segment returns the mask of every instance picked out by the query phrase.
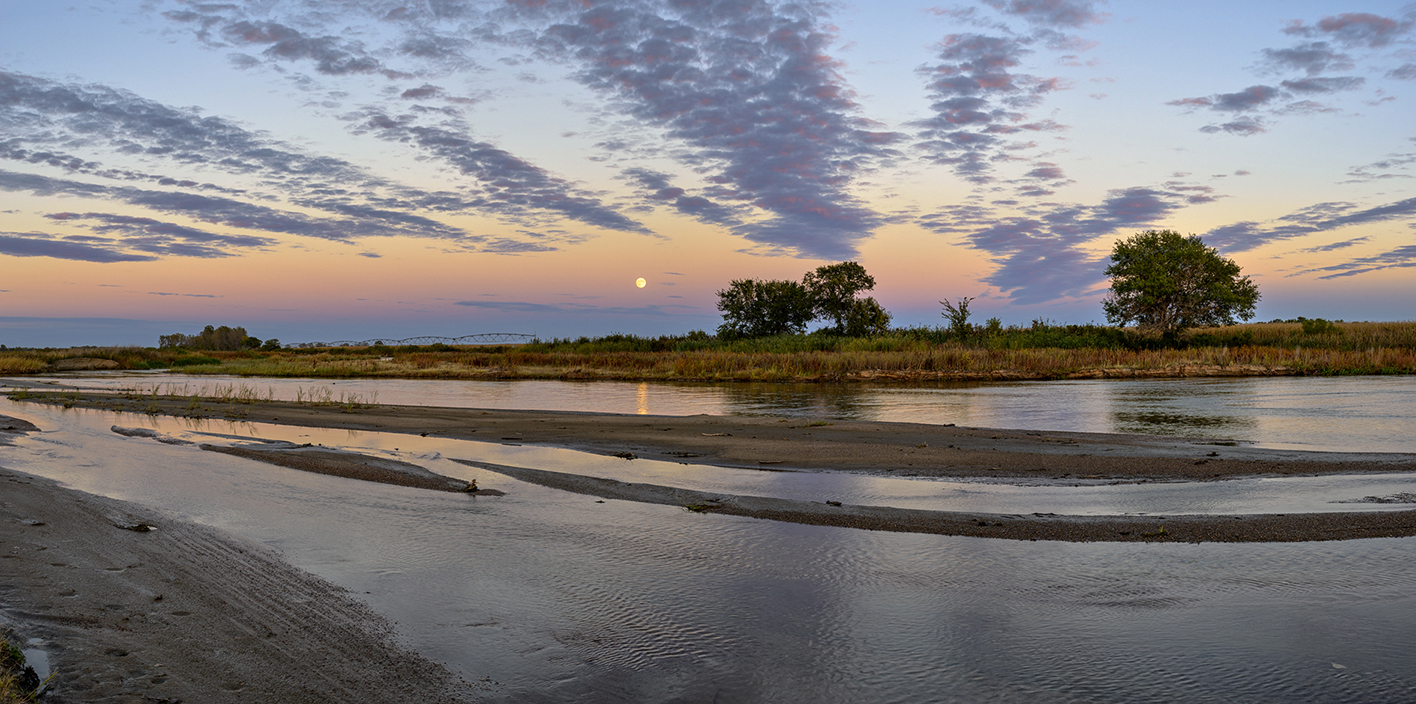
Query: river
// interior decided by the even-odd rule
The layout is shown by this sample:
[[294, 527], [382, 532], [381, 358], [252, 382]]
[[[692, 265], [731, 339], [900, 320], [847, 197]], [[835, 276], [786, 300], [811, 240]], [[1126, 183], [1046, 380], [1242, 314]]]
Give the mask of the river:
[[481, 408], [561, 410], [662, 415], [745, 414], [909, 422], [1036, 430], [1125, 433], [1229, 439], [1268, 448], [1360, 452], [1416, 452], [1416, 376], [1294, 377], [1259, 377], [1200, 379], [1095, 380], [1004, 383], [963, 383], [904, 385], [739, 383], [707, 384], [627, 382], [518, 381], [255, 379], [239, 377], [126, 372], [121, 373], [0, 378], [0, 384], [23, 384], [49, 387], [122, 388], [190, 394], [222, 388], [239, 388], [285, 400], [327, 391], [332, 399], [354, 397], [390, 404]]
[[[1406, 646], [1416, 621], [1416, 538], [1290, 544], [1080, 544], [883, 533], [690, 513], [674, 507], [605, 501], [531, 485], [452, 463], [449, 456], [610, 476], [628, 471], [664, 483], [824, 495], [931, 506], [1059, 507], [1076, 512], [1209, 506], [1211, 512], [1245, 511], [1279, 496], [1269, 510], [1284, 508], [1297, 490], [1259, 491], [1226, 481], [1164, 496], [1068, 487], [1007, 487], [997, 496], [963, 497], [951, 482], [790, 476], [640, 462], [625, 463], [563, 450], [220, 422], [201, 423], [0, 401], [0, 412], [33, 421], [46, 431], [0, 449], [0, 464], [226, 529], [281, 549], [292, 563], [342, 585], [397, 622], [409, 645], [474, 680], [492, 679], [491, 700], [563, 702], [658, 701], [824, 702], [1304, 701], [1416, 701], [1416, 664]], [[1047, 425], [1076, 414], [1125, 423], [1115, 405], [1081, 403], [1077, 398], [1146, 398], [1188, 417], [1238, 416], [1257, 420], [1223, 427], [1250, 431], [1205, 433], [1265, 444], [1265, 418], [1323, 416], [1290, 385], [1204, 406], [1182, 384], [1138, 383], [1125, 392], [1064, 383], [1070, 401], [1018, 401], [1029, 385], [869, 390], [788, 389], [776, 396], [748, 386], [667, 388], [634, 384], [585, 384], [413, 382], [336, 382], [341, 393], [378, 393], [380, 402], [659, 413], [737, 412], [958, 422], [1065, 429]], [[174, 434], [223, 433], [315, 442], [386, 453], [509, 492], [505, 497], [469, 497], [315, 475], [110, 432], [110, 425], [139, 425]], [[1386, 378], [1360, 387], [1315, 386], [1342, 406], [1327, 417], [1373, 417], [1390, 412], [1359, 400], [1394, 384]], [[1334, 449], [1353, 447], [1297, 434], [1280, 443]], [[958, 402], [932, 416], [905, 409], [941, 397]], [[1311, 489], [1307, 500], [1371, 486]], [[1382, 490], [1413, 485], [1403, 477], [1388, 477]], [[1387, 446], [1409, 448], [1408, 439], [1386, 437]]]

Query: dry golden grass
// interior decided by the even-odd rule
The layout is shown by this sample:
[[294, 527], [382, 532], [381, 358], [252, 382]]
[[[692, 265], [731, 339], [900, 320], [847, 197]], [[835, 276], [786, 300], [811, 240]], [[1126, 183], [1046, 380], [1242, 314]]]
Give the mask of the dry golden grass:
[[40, 358], [17, 354], [0, 354], [0, 374], [29, 374], [43, 372], [48, 366], [48, 362]]
[[455, 352], [394, 355], [391, 361], [327, 354], [226, 360], [222, 365], [191, 368], [190, 372], [276, 377], [342, 378], [347, 377], [436, 378], [678, 380], [707, 381], [833, 381], [884, 373], [901, 379], [968, 378], [991, 375], [1010, 375], [1022, 378], [1062, 378], [1104, 369], [1148, 373], [1187, 367], [1233, 368], [1233, 373], [1358, 374], [1416, 373], [1416, 350], [1377, 348], [1365, 350], [1258, 346], [1147, 350], [1089, 349], [992, 349], [948, 343], [909, 351], [749, 353], [715, 351], [578, 353], [536, 352]]
[[535, 343], [527, 346], [315, 349], [196, 353], [182, 349], [88, 348], [0, 353], [0, 375], [42, 372], [51, 361], [76, 356], [106, 357], [129, 369], [168, 367], [192, 374], [322, 378], [577, 379], [720, 381], [828, 381], [866, 378], [908, 380], [999, 378], [1049, 379], [1091, 375], [1109, 369], [1108, 375], [1156, 375], [1184, 368], [1189, 375], [1204, 374], [1207, 367], [1219, 373], [1331, 375], [1336, 374], [1416, 374], [1416, 322], [1312, 324], [1308, 333], [1300, 323], [1260, 323], [1190, 331], [1188, 348], [1135, 349], [1119, 343], [1126, 335], [1100, 326], [1039, 326], [1006, 329], [996, 334], [981, 334], [964, 342], [931, 340], [932, 331], [904, 331], [878, 338], [847, 339], [806, 336], [720, 342], [705, 338], [642, 339], [623, 336], [573, 342]]

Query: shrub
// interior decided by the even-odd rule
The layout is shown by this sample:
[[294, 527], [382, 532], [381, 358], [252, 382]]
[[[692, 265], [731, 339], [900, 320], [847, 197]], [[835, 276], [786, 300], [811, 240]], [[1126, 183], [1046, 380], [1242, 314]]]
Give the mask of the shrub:
[[173, 360], [170, 364], [173, 367], [188, 366], [211, 365], [221, 365], [221, 360], [212, 357], [196, 355], [196, 356], [181, 357]]

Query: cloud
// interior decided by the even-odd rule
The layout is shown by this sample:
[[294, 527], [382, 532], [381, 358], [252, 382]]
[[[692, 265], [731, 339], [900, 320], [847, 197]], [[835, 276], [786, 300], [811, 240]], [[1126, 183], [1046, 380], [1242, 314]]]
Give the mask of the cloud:
[[1262, 52], [1267, 62], [1272, 68], [1280, 70], [1284, 69], [1301, 70], [1310, 76], [1315, 76], [1329, 70], [1352, 70], [1355, 66], [1351, 56], [1337, 52], [1327, 42], [1312, 42], [1281, 49], [1264, 49]]
[[391, 78], [408, 77], [403, 73], [389, 70], [378, 60], [367, 54], [357, 42], [349, 42], [333, 36], [308, 36], [296, 29], [274, 22], [260, 22], [238, 21], [222, 27], [222, 37], [235, 45], [265, 45], [264, 55], [273, 59], [292, 61], [306, 59], [314, 62], [317, 72], [327, 75], [367, 74], [376, 73]]
[[1308, 248], [1300, 250], [1305, 253], [1323, 253], [1337, 251], [1355, 246], [1370, 241], [1371, 237], [1359, 237], [1351, 239]]
[[[615, 98], [622, 111], [696, 150], [689, 159], [695, 168], [711, 173], [718, 190], [700, 197], [746, 204], [768, 216], [745, 220], [733, 232], [752, 241], [819, 258], [854, 257], [856, 245], [884, 221], [845, 189], [855, 174], [895, 155], [890, 146], [901, 139], [856, 116], [858, 107], [827, 51], [833, 37], [805, 7], [791, 5], [776, 6], [762, 0], [743, 0], [727, 4], [691, 2], [600, 5], [552, 0], [509, 4], [523, 18], [551, 22], [535, 32], [533, 46], [540, 54], [576, 65], [575, 80]], [[705, 203], [690, 200], [682, 205], [691, 212], [707, 212]]]
[[563, 312], [563, 308], [559, 306], [526, 302], [498, 301], [456, 301], [455, 305], [501, 311], [527, 313], [554, 313]]
[[1398, 220], [1416, 223], [1416, 197], [1379, 206], [1359, 209], [1355, 204], [1342, 202], [1328, 202], [1315, 204], [1289, 214], [1267, 224], [1245, 221], [1212, 229], [1203, 236], [1207, 243], [1225, 251], [1247, 251], [1273, 242], [1329, 232], [1345, 227]]
[[1416, 63], [1408, 63], [1386, 73], [1386, 77], [1401, 80], [1416, 80]]
[[1365, 79], [1360, 77], [1316, 77], [1296, 80], [1286, 80], [1281, 83], [1282, 87], [1297, 93], [1328, 93], [1346, 90], [1354, 90], [1361, 87], [1365, 84]]
[[1266, 132], [1268, 128], [1267, 124], [1262, 118], [1254, 117], [1241, 117], [1226, 123], [1206, 125], [1200, 128], [1200, 132], [1211, 133], [1224, 132], [1244, 136], [1249, 136]]
[[148, 295], [188, 297], [212, 299], [222, 298], [225, 297], [221, 295], [203, 294], [177, 293], [173, 292], [148, 292]]
[[155, 256], [113, 251], [109, 249], [80, 243], [57, 240], [41, 233], [0, 233], [0, 254], [18, 257], [46, 257], [60, 259], [103, 263], [149, 261], [157, 260]]
[[992, 181], [991, 166], [1012, 143], [1005, 136], [1019, 133], [1057, 131], [1066, 128], [1050, 120], [1028, 121], [1025, 110], [1039, 104], [1044, 96], [1060, 87], [1057, 79], [1044, 79], [1011, 72], [1031, 50], [1027, 38], [973, 34], [953, 34], [945, 37], [939, 49], [938, 62], [921, 68], [920, 72], [929, 78], [928, 89], [933, 117], [915, 122], [923, 141], [917, 143], [931, 161], [952, 166], [962, 178], [980, 184]]
[[66, 213], [46, 214], [49, 219], [73, 223], [88, 220], [98, 221], [93, 225], [87, 225], [91, 230], [104, 234], [118, 234], [131, 239], [141, 239], [146, 241], [165, 240], [183, 240], [194, 243], [213, 244], [234, 247], [267, 247], [276, 244], [274, 239], [245, 235], [220, 234], [176, 224], [164, 222], [150, 218], [104, 213]]
[[466, 138], [466, 127], [453, 120], [442, 126], [423, 127], [372, 114], [368, 120], [389, 122], [377, 135], [389, 139], [406, 139], [444, 158], [484, 184], [481, 194], [431, 193], [385, 180], [345, 160], [308, 153], [248, 131], [220, 117], [204, 117], [193, 110], [181, 110], [104, 86], [65, 84], [11, 72], [0, 72], [0, 121], [22, 126], [0, 144], [0, 157], [47, 164], [112, 179], [139, 180], [248, 198], [253, 195], [154, 175], [108, 169], [94, 162], [24, 145], [57, 142], [105, 146], [117, 153], [136, 154], [186, 167], [193, 166], [268, 179], [282, 195], [298, 205], [409, 228], [406, 234], [461, 239], [464, 232], [410, 211], [417, 209], [521, 215], [536, 209], [610, 229], [647, 232], [642, 226], [604, 206], [596, 197], [576, 193], [569, 184], [491, 144]]
[[1411, 174], [1397, 172], [1410, 170], [1411, 165], [1416, 164], [1416, 153], [1394, 153], [1378, 161], [1350, 168], [1347, 174], [1351, 179], [1342, 183], [1357, 183], [1384, 180], [1414, 178]]
[[1091, 0], [982, 0], [983, 3], [1007, 15], [1017, 16], [1032, 24], [1054, 27], [1078, 27], [1090, 24], [1100, 23], [1106, 15], [1097, 11], [1095, 7], [1098, 3]]
[[632, 167], [621, 172], [625, 177], [640, 188], [642, 197], [652, 202], [668, 204], [679, 212], [707, 223], [728, 226], [740, 226], [742, 222], [737, 209], [727, 207], [703, 197], [687, 195], [684, 189], [673, 186], [669, 175], [640, 167]]
[[1382, 48], [1410, 32], [1413, 23], [1408, 20], [1398, 20], [1369, 13], [1341, 13], [1324, 18], [1314, 25], [1308, 25], [1296, 20], [1283, 30], [1285, 34], [1306, 37], [1328, 37], [1345, 47]]
[[[1310, 100], [1300, 100], [1279, 106], [1279, 102], [1297, 97], [1357, 90], [1365, 85], [1365, 79], [1357, 76], [1323, 76], [1328, 71], [1348, 71], [1357, 67], [1353, 57], [1334, 48], [1334, 44], [1344, 48], [1378, 49], [1389, 45], [1410, 33], [1412, 21], [1397, 20], [1368, 13], [1344, 13], [1322, 19], [1313, 26], [1296, 20], [1282, 31], [1287, 34], [1314, 40], [1288, 47], [1263, 49], [1260, 68], [1269, 73], [1303, 72], [1305, 77], [1282, 80], [1278, 86], [1255, 85], [1239, 92], [1178, 99], [1166, 104], [1187, 108], [1239, 113], [1268, 112], [1275, 115], [1340, 112], [1335, 108]], [[1249, 136], [1267, 131], [1267, 126], [1258, 116], [1246, 115], [1237, 120], [1200, 127], [1201, 131], [1209, 133], [1223, 132], [1243, 136]], [[1404, 77], [1403, 67], [1386, 72], [1388, 78]]]
[[415, 145], [482, 183], [486, 197], [469, 202], [467, 206], [478, 210], [514, 214], [525, 214], [527, 210], [549, 211], [570, 219], [612, 230], [652, 234], [648, 229], [602, 204], [598, 198], [576, 193], [568, 183], [551, 175], [544, 170], [490, 143], [472, 139], [466, 126], [456, 121], [447, 121], [439, 125], [422, 125], [415, 114], [395, 116], [371, 107], [345, 117], [356, 124], [355, 134], [370, 133], [385, 141]]
[[1093, 206], [1052, 204], [1028, 209], [1024, 216], [1001, 216], [991, 208], [975, 204], [952, 207], [918, 219], [921, 226], [939, 233], [962, 233], [966, 246], [992, 254], [997, 268], [981, 280], [1005, 292], [1016, 304], [1033, 304], [1086, 295], [1094, 291], [1104, 280], [1104, 261], [1087, 250], [1101, 238], [1159, 223], [1196, 196], [1193, 192], [1167, 187], [1135, 187], [1111, 190], [1101, 202]]
[[1234, 112], [1251, 110], [1263, 106], [1280, 97], [1281, 93], [1277, 88], [1263, 85], [1256, 85], [1234, 93], [1218, 94], [1207, 97], [1187, 98], [1168, 102], [1167, 104], [1188, 107], [1202, 107], [1218, 111]]
[[597, 306], [573, 303], [557, 305], [515, 301], [455, 301], [454, 305], [506, 312], [536, 314], [618, 315], [678, 316], [687, 311], [698, 310], [696, 306], [677, 304], [664, 306], [654, 305], [633, 307], [611, 306]]
[[319, 218], [226, 198], [187, 193], [94, 185], [76, 181], [0, 170], [0, 190], [30, 192], [39, 195], [75, 195], [116, 200], [158, 211], [190, 217], [194, 219], [243, 229], [345, 242], [364, 237], [378, 236], [389, 237], [424, 236], [446, 239], [476, 241], [460, 230], [434, 223], [427, 227], [395, 226], [376, 220]]
[[1377, 255], [1357, 258], [1337, 264], [1309, 269], [1299, 273], [1333, 272], [1319, 277], [1320, 280], [1328, 280], [1358, 275], [1393, 268], [1416, 268], [1416, 245], [1405, 245]]

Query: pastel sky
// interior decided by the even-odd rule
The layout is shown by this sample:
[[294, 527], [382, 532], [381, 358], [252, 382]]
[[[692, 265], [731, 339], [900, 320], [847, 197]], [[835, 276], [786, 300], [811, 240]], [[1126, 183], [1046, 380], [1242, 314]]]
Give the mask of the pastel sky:
[[877, 278], [876, 296], [901, 325], [942, 325], [940, 299], [974, 295], [977, 318], [1100, 323], [1106, 258], [1116, 240], [1153, 227], [1197, 235], [1245, 268], [1262, 290], [1258, 316], [1410, 321], [1416, 291], [1416, 6], [1404, 2], [992, 0], [943, 5], [907, 0], [837, 3], [748, 0], [78, 0], [74, 2], [0, 2], [0, 345], [157, 344], [157, 335], [225, 324], [288, 342], [511, 331], [550, 337], [628, 333], [654, 335], [717, 327], [716, 292], [735, 278], [796, 278], [824, 263], [856, 259]]

